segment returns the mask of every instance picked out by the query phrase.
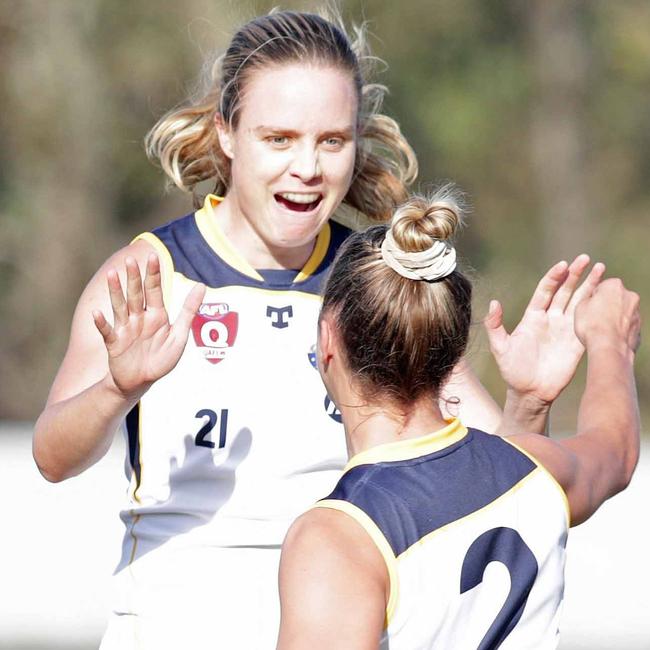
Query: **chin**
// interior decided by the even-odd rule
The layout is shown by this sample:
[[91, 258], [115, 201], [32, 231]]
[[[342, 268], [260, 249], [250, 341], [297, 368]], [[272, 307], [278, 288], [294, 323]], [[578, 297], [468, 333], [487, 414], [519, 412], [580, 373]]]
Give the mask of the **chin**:
[[309, 218], [308, 220], [304, 220], [296, 219], [293, 223], [287, 224], [280, 231], [276, 231], [276, 236], [272, 238], [279, 246], [287, 248], [295, 248], [306, 245], [313, 241], [318, 235], [327, 221], [320, 218], [316, 219]]

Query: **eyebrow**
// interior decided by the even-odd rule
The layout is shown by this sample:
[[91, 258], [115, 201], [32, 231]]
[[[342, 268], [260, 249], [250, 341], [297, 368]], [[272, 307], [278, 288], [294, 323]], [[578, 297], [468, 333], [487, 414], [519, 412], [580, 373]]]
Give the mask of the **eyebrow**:
[[[263, 125], [253, 129], [253, 133], [258, 136], [262, 136], [274, 133], [278, 133], [292, 137], [298, 137], [302, 134], [294, 129], [268, 125]], [[355, 132], [355, 128], [351, 126], [347, 126], [340, 129], [330, 129], [320, 134], [320, 137], [342, 136], [351, 139]]]

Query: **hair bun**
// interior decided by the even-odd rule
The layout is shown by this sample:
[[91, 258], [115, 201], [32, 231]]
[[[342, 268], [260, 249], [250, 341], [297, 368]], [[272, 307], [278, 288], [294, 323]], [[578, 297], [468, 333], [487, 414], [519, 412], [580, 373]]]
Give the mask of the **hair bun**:
[[426, 250], [432, 246], [436, 240], [448, 240], [454, 235], [458, 227], [462, 225], [464, 213], [462, 194], [453, 184], [446, 184], [429, 196], [416, 195], [397, 208], [391, 222], [390, 229], [396, 245], [404, 252], [418, 252]]

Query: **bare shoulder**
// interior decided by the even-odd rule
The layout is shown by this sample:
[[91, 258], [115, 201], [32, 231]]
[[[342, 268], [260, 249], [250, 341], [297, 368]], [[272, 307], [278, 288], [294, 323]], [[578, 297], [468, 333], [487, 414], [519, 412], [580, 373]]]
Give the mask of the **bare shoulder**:
[[507, 439], [532, 456], [555, 478], [566, 492], [570, 487], [576, 470], [576, 456], [561, 440], [556, 440], [534, 433], [509, 435]]
[[350, 516], [338, 510], [330, 508], [318, 507], [309, 510], [295, 521], [290, 528], [282, 548], [295, 549], [316, 550], [320, 548], [327, 553], [335, 555], [354, 555], [358, 560], [365, 557], [365, 561], [372, 562], [375, 557], [376, 548], [365, 530]]
[[389, 583], [387, 570], [381, 554], [363, 528], [350, 516], [340, 511], [324, 508], [314, 508], [299, 518], [290, 528], [283, 546], [280, 570], [280, 590], [282, 610], [282, 621], [279, 648], [287, 650], [309, 646], [313, 650], [321, 648], [376, 648], [383, 628]]
[[313, 508], [296, 520], [290, 529], [283, 545], [281, 575], [289, 575], [306, 573], [319, 577], [312, 586], [313, 590], [337, 586], [343, 588], [347, 582], [362, 580], [368, 582], [373, 581], [380, 585], [387, 579], [387, 570], [381, 554], [365, 530], [350, 516], [337, 510], [326, 508]]

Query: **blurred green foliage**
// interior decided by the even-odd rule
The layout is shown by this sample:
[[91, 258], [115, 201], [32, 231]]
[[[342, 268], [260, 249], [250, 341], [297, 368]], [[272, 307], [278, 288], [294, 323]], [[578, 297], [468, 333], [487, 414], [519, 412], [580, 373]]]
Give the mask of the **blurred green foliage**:
[[[477, 274], [477, 322], [492, 296], [503, 302], [509, 324], [515, 324], [537, 280], [551, 262], [586, 250], [649, 301], [648, 264], [650, 144], [650, 5], [644, 1], [546, 0], [483, 2], [476, 0], [349, 1], [340, 5], [350, 21], [369, 20], [374, 52], [389, 64], [378, 80], [391, 90], [385, 109], [398, 119], [420, 158], [419, 188], [451, 178], [469, 193], [474, 210], [461, 242], [462, 255]], [[165, 193], [163, 176], [145, 157], [141, 139], [159, 116], [191, 93], [204, 62], [227, 44], [234, 26], [275, 6], [272, 2], [137, 0], [1, 0], [0, 5], [0, 102], [0, 323], [0, 418], [36, 418], [65, 349], [73, 306], [89, 277], [109, 254], [139, 232], [191, 210], [191, 201], [177, 192]], [[470, 355], [483, 380], [499, 397], [502, 388], [479, 329]], [[579, 381], [557, 406], [555, 420], [557, 427], [572, 428], [580, 389]], [[644, 411], [648, 410], [650, 395], [650, 354], [641, 348], [637, 374]], [[282, 7], [312, 9], [318, 4], [287, 2]]]

